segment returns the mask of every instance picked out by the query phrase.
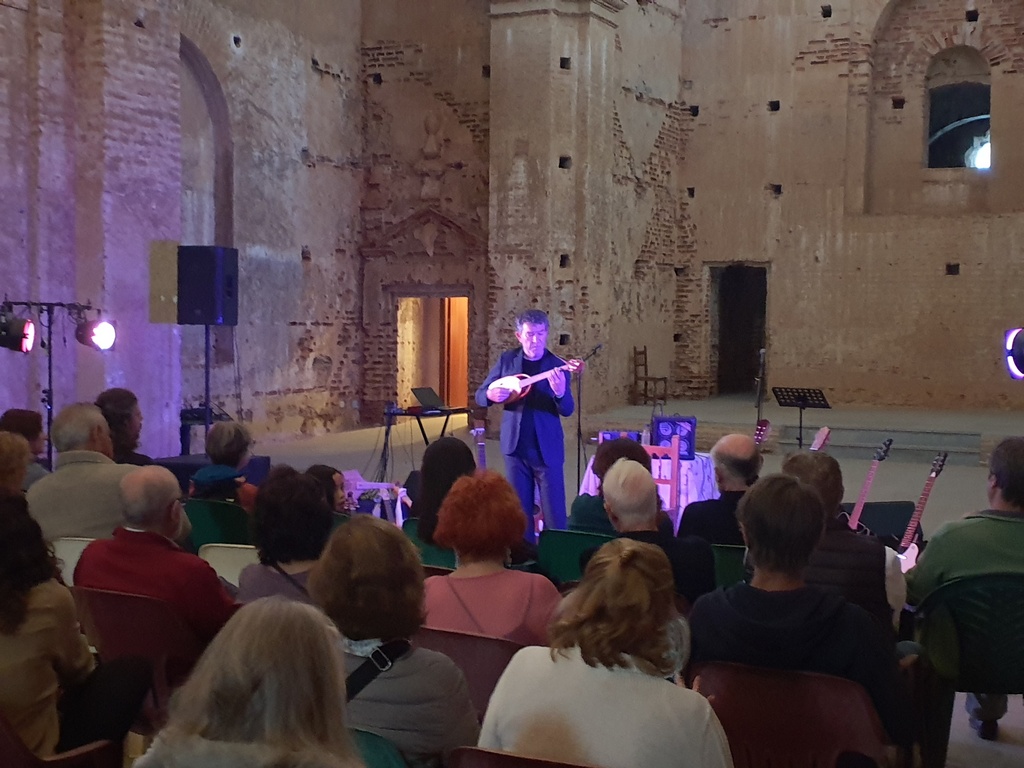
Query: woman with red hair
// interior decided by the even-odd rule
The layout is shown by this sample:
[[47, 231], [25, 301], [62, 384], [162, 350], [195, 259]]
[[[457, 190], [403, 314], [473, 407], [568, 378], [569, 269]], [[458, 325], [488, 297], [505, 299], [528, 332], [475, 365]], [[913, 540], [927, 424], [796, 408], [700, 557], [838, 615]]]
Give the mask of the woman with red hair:
[[547, 645], [547, 628], [561, 595], [549, 580], [540, 575], [505, 569], [512, 547], [522, 540], [526, 525], [518, 497], [510, 484], [500, 474], [486, 470], [459, 479], [452, 487], [440, 508], [434, 540], [439, 546], [455, 549], [458, 566], [450, 575], [427, 578], [425, 585], [426, 626], [509, 639], [527, 645]]

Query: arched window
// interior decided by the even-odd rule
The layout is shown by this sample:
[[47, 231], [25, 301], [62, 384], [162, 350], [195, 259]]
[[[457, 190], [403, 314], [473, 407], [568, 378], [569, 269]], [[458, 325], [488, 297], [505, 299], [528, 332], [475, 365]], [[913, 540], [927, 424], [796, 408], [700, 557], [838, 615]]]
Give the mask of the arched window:
[[932, 59], [926, 77], [926, 85], [929, 97], [928, 132], [928, 150], [927, 159], [929, 168], [946, 168], [969, 167], [987, 171], [991, 164], [990, 114], [991, 110], [990, 65], [975, 48], [960, 46], [942, 51]]

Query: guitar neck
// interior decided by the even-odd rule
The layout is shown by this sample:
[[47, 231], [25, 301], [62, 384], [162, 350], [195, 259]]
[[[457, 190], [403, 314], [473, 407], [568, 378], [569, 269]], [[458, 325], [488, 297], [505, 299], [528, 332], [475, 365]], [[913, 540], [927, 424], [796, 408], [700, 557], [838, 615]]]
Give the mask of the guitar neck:
[[936, 473], [932, 471], [926, 481], [904, 535], [900, 543], [900, 547], [901, 551], [906, 549], [912, 543], [917, 531], [922, 516], [933, 486], [937, 477]]
[[550, 370], [570, 370], [572, 366], [565, 364], [531, 376], [521, 379], [520, 386], [525, 388], [525, 387], [538, 382], [546, 378]]
[[849, 519], [849, 528], [856, 530], [876, 473], [881, 462], [877, 459], [872, 461], [871, 465], [863, 483], [856, 503]]

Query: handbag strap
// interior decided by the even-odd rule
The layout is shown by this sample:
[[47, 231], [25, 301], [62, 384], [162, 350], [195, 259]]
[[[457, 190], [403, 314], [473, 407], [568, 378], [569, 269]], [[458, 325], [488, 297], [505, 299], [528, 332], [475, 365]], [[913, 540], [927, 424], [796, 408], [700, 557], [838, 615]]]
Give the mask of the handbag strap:
[[391, 668], [393, 664], [408, 652], [411, 646], [408, 640], [402, 639], [387, 642], [374, 649], [366, 660], [346, 678], [346, 700], [351, 701], [371, 682], [381, 673]]
[[269, 566], [276, 571], [295, 587], [302, 595], [308, 596], [308, 592], [305, 586], [294, 577], [283, 570], [278, 563], [274, 563]]

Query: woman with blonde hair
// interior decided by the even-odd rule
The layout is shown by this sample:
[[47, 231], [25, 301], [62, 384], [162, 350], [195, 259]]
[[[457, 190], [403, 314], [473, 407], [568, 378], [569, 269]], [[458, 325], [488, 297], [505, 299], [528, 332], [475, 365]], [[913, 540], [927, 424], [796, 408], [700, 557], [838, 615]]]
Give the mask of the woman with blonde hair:
[[733, 762], [723, 729], [706, 699], [699, 694], [665, 679], [677, 675], [688, 659], [688, 626], [675, 610], [673, 573], [664, 552], [656, 546], [620, 538], [604, 545], [590, 560], [579, 588], [572, 593], [550, 630], [551, 648], [526, 647], [516, 654], [499, 680], [486, 712], [479, 744], [483, 747], [559, 761], [613, 768], [729, 768]]
[[358, 515], [335, 531], [308, 579], [309, 593], [341, 630], [349, 688], [348, 715], [351, 726], [380, 735], [396, 744], [410, 767], [438, 766], [452, 748], [474, 744], [480, 730], [463, 673], [447, 656], [427, 649], [410, 647], [409, 640], [423, 624], [424, 575], [417, 551], [409, 539], [397, 527], [369, 515]]
[[355, 768], [362, 765], [346, 726], [344, 712], [344, 676], [336, 629], [318, 609], [299, 602], [266, 597], [243, 606], [214, 638], [185, 684], [173, 695], [168, 722], [145, 755], [136, 761], [137, 768]]

